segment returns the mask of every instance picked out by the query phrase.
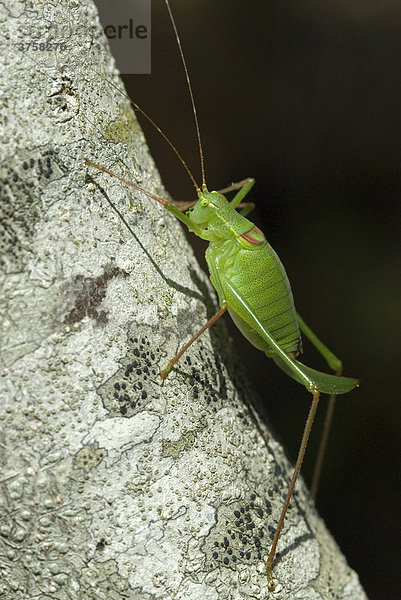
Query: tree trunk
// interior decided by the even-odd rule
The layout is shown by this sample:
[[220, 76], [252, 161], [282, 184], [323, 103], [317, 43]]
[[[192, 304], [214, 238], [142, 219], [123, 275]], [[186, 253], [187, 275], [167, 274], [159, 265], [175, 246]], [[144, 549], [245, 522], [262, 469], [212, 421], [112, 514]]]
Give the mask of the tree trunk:
[[[1, 105], [3, 128], [1, 151], [2, 198], [1, 243], [1, 378], [0, 597], [7, 600], [56, 599], [260, 599], [268, 596], [264, 564], [292, 470], [281, 449], [252, 409], [252, 394], [231, 351], [223, 323], [206, 333], [190, 350], [162, 388], [157, 374], [184, 341], [189, 339], [216, 309], [216, 300], [207, 276], [198, 268], [180, 225], [154, 201], [84, 164], [85, 156], [126, 176], [154, 194], [164, 193], [141, 131], [126, 100], [105, 79], [119, 84], [93, 5], [89, 0], [27, 3], [11, 0], [0, 8], [11, 36], [2, 36]], [[350, 569], [317, 514], [303, 483], [299, 482], [280, 541], [274, 574], [279, 584], [273, 597], [307, 599], [365, 599], [356, 575]], [[20, 50], [14, 42], [28, 43], [34, 27], [45, 43], [60, 42], [53, 24], [72, 24], [65, 50]], [[109, 205], [110, 198], [129, 223], [130, 231]]]

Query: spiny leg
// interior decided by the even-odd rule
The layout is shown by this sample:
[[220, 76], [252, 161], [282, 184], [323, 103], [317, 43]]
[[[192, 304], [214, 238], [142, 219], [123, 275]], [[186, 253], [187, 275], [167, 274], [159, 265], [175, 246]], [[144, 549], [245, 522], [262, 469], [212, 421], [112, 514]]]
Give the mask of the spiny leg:
[[252, 178], [248, 178], [242, 181], [237, 184], [233, 184], [230, 189], [238, 189], [234, 186], [238, 186], [239, 190], [231, 200], [230, 204], [234, 209], [241, 203], [244, 198], [249, 192], [253, 186], [256, 181]]
[[223, 315], [226, 310], [226, 306], [223, 306], [189, 341], [178, 353], [174, 358], [170, 360], [166, 368], [161, 371], [160, 376], [162, 380], [162, 385], [174, 366], [175, 364], [188, 348], [212, 325]]
[[296, 463], [290, 484], [286, 499], [284, 503], [270, 551], [266, 563], [266, 569], [269, 589], [274, 590], [275, 584], [272, 575], [273, 562], [276, 552], [278, 541], [280, 537], [288, 508], [302, 464], [312, 426], [319, 401], [320, 393], [318, 392], [313, 393], [313, 398], [307, 420], [306, 422], [302, 439], [300, 446]]
[[[315, 501], [317, 496], [322, 468], [327, 446], [329, 436], [332, 424], [336, 400], [336, 395], [332, 393], [329, 397], [324, 423], [314, 468], [310, 490], [311, 497]], [[343, 367], [342, 362], [316, 335], [297, 312], [297, 317], [300, 328], [302, 332], [318, 351], [325, 359], [329, 367], [334, 370], [337, 376], [341, 376]]]
[[[247, 178], [238, 182], [232, 183], [232, 184], [222, 189], [216, 191], [219, 193], [224, 195], [232, 191], [239, 190], [242, 195], [243, 193], [242, 198], [247, 194], [252, 187], [256, 181], [252, 178]], [[241, 191], [245, 187], [246, 191]]]

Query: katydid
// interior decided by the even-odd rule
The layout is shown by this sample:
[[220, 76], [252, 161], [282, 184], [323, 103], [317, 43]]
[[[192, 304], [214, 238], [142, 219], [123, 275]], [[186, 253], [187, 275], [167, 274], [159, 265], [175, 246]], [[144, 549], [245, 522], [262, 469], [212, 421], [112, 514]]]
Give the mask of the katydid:
[[[180, 40], [168, 1], [165, 0], [181, 56], [192, 104], [199, 148], [202, 179], [200, 187], [180, 154], [167, 137], [154, 122], [136, 103], [129, 99], [134, 106], [158, 130], [174, 151], [187, 171], [196, 189], [197, 200], [185, 203], [172, 203], [145, 190], [134, 183], [87, 159], [86, 164], [113, 176], [156, 201], [188, 227], [197, 236], [209, 242], [206, 255], [211, 281], [218, 295], [219, 310], [193, 337], [168, 364], [160, 373], [163, 384], [177, 361], [194, 341], [227, 311], [240, 331], [254, 346], [262, 351], [278, 365], [285, 373], [304, 386], [312, 395], [312, 401], [293, 474], [266, 564], [269, 589], [274, 589], [275, 584], [272, 575], [274, 558], [287, 511], [300, 470], [321, 393], [330, 394], [332, 407], [335, 395], [347, 393], [358, 385], [358, 380], [341, 376], [342, 365], [340, 360], [320, 341], [296, 311], [290, 284], [283, 265], [263, 233], [247, 217], [254, 204], [242, 202], [254, 184], [254, 179], [249, 178], [219, 191], [209, 191], [206, 184], [203, 154], [199, 125], [191, 84]], [[327, 374], [308, 367], [296, 359], [302, 348], [301, 333], [313, 344], [336, 374]], [[237, 192], [230, 201], [223, 195], [231, 191]], [[317, 476], [312, 487], [317, 487]], [[318, 461], [320, 470], [321, 455]]]

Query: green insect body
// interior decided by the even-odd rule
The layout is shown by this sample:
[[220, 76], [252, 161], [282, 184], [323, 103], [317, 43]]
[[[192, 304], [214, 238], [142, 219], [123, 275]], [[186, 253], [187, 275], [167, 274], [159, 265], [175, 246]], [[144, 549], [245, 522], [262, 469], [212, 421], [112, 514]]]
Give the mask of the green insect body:
[[[187, 225], [190, 230], [200, 237], [210, 242], [206, 255], [212, 283], [218, 293], [220, 308], [226, 307], [240, 331], [255, 347], [261, 350], [289, 375], [312, 392], [341, 394], [349, 391], [357, 385], [357, 380], [323, 373], [304, 365], [295, 358], [301, 350], [300, 326], [305, 330], [303, 322], [296, 312], [290, 284], [282, 262], [259, 229], [236, 209], [240, 201], [253, 185], [254, 179], [248, 179], [231, 202], [218, 192], [199, 191], [199, 200], [184, 215], [172, 204], [165, 207]], [[165, 370], [167, 376], [175, 361]]]

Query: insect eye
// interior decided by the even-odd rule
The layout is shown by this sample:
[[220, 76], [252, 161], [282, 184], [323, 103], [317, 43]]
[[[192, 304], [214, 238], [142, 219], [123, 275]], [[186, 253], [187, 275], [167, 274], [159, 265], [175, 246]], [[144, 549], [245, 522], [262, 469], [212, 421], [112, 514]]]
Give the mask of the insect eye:
[[207, 207], [209, 205], [209, 201], [205, 199], [202, 199], [201, 202], [201, 206], [203, 207]]

